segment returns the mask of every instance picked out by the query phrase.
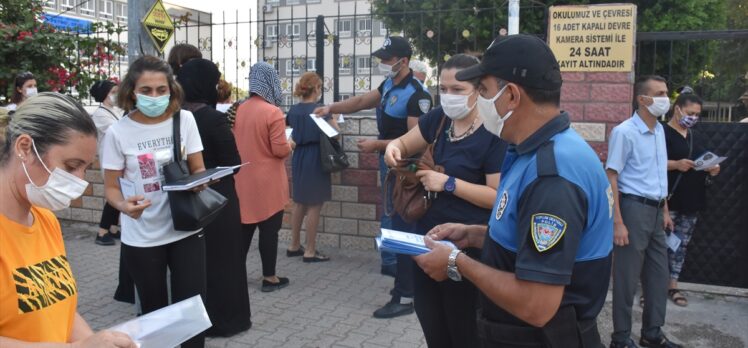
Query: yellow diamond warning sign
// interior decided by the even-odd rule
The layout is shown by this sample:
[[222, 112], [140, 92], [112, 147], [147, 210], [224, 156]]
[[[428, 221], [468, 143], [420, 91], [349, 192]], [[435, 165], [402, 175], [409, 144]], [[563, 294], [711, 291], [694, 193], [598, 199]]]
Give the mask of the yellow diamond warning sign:
[[150, 9], [142, 21], [143, 25], [160, 53], [163, 53], [164, 49], [174, 33], [175, 30], [173, 22], [171, 18], [168, 14], [161, 1], [157, 0]]

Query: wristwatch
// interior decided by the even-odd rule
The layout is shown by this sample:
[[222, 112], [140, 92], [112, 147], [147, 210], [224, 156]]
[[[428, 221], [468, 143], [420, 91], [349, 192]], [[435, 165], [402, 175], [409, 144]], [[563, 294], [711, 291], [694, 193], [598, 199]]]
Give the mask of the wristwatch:
[[447, 274], [450, 279], [454, 281], [461, 281], [462, 277], [457, 268], [456, 259], [461, 250], [455, 248], [450, 254], [448, 260], [447, 270]]
[[450, 193], [454, 193], [454, 192], [456, 189], [456, 178], [452, 176], [449, 176], [447, 181], [445, 182], [444, 187], [444, 191]]

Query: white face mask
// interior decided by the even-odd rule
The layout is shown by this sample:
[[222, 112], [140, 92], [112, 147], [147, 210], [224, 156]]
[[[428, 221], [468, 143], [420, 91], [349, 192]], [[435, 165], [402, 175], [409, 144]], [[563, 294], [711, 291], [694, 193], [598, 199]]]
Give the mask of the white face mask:
[[37, 88], [33, 87], [29, 87], [31, 88], [26, 88], [25, 93], [26, 98], [34, 96], [38, 94]]
[[112, 94], [114, 95], [109, 95], [109, 99], [111, 104], [114, 106], [118, 105], [117, 104], [116, 97], [116, 95]]
[[447, 116], [453, 120], [457, 120], [465, 118], [473, 109], [478, 101], [471, 106], [468, 106], [468, 101], [472, 93], [467, 95], [443, 94], [440, 95], [440, 103], [442, 107], [444, 112]]
[[659, 117], [667, 113], [670, 107], [670, 101], [668, 97], [656, 97], [644, 96], [653, 100], [652, 104], [647, 106], [648, 111], [655, 117]]
[[478, 96], [477, 105], [480, 116], [483, 117], [484, 122], [484, 127], [491, 133], [497, 136], [501, 137], [501, 133], [505, 122], [512, 114], [514, 110], [511, 110], [504, 116], [499, 115], [494, 103], [503, 93], [508, 86], [504, 86], [493, 98], [489, 99], [484, 98], [480, 95]]
[[386, 64], [380, 62], [378, 68], [380, 72], [384, 74], [385, 78], [391, 78], [397, 76], [397, 75], [402, 68], [402, 66], [395, 71], [393, 71], [393, 67], [396, 66], [402, 62], [402, 59], [397, 61], [394, 65], [390, 65]]
[[32, 181], [24, 163], [22, 165], [24, 171], [29, 181], [25, 188], [29, 202], [33, 205], [55, 211], [61, 210], [70, 206], [71, 201], [80, 197], [88, 186], [88, 182], [79, 178], [72, 174], [58, 168], [52, 172], [44, 163], [38, 153], [34, 143], [32, 141], [32, 145], [36, 155], [39, 160], [50, 175], [46, 183], [42, 186], [38, 186]]

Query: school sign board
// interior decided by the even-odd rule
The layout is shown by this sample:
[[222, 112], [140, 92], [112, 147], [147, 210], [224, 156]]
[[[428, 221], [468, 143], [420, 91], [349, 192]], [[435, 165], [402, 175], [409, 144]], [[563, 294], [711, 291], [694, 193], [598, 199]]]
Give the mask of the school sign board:
[[142, 23], [155, 45], [159, 52], [163, 54], [165, 48], [168, 42], [172, 37], [175, 30], [174, 23], [164, 7], [161, 1], [157, 0], [146, 14], [142, 21]]
[[632, 4], [604, 4], [600, 5], [562, 6], [552, 6], [549, 10], [549, 24], [548, 43], [559, 63], [561, 71], [592, 72], [628, 72], [633, 71], [636, 25], [637, 6]]

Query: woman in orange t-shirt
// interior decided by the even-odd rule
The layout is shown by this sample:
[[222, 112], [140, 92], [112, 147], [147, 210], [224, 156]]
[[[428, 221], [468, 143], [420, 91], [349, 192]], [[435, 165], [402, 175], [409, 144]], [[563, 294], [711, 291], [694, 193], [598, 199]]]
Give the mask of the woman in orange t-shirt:
[[83, 178], [87, 167], [93, 162], [96, 152], [96, 127], [82, 106], [71, 97], [55, 93], [42, 93], [29, 99], [16, 111], [11, 120], [6, 114], [0, 116], [0, 347], [136, 347], [131, 339], [123, 333], [104, 331], [95, 334], [76, 310], [77, 300], [77, 286], [67, 259], [59, 223], [51, 211], [67, 208], [72, 200], [81, 196], [88, 184]]

